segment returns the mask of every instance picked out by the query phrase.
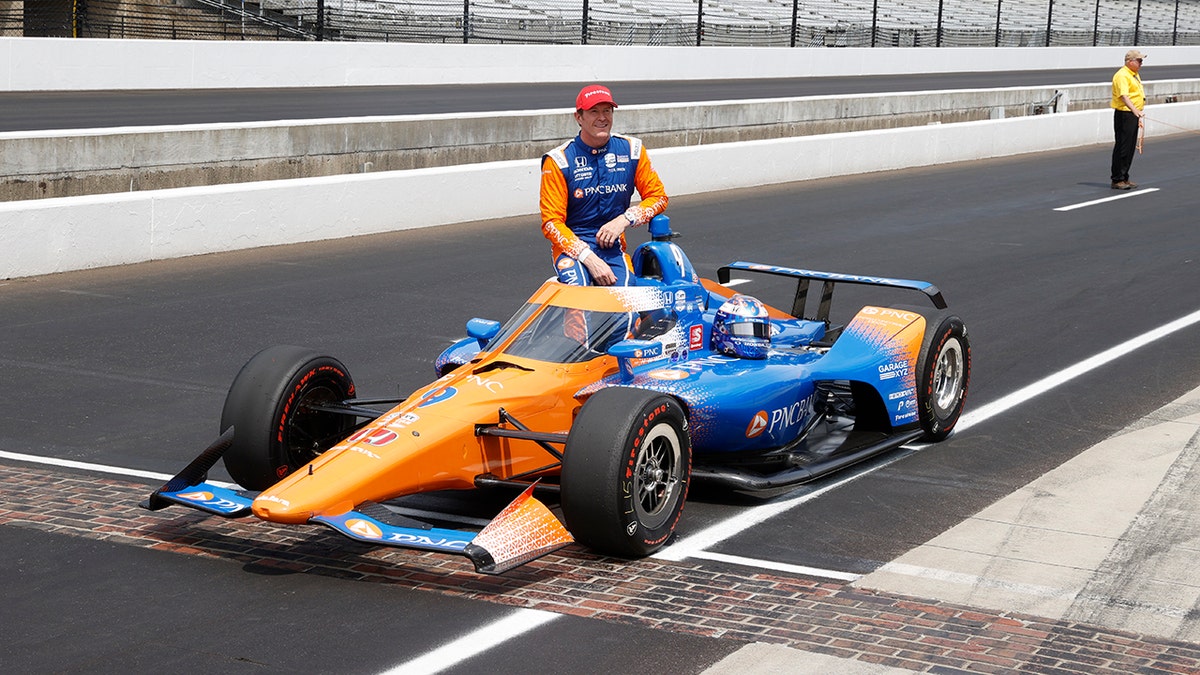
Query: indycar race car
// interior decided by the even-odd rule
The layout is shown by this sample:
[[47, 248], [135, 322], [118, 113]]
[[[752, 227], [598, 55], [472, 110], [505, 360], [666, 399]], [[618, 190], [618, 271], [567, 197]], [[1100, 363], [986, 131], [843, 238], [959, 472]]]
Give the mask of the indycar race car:
[[[326, 525], [357, 541], [466, 555], [481, 573], [500, 573], [576, 541], [598, 552], [629, 557], [647, 556], [666, 544], [676, 529], [691, 481], [705, 481], [746, 493], [784, 490], [922, 438], [935, 441], [947, 438], [963, 411], [972, 358], [966, 328], [931, 283], [738, 262], [719, 268], [717, 281], [701, 279], [677, 243], [665, 215], [650, 224], [651, 239], [631, 254], [637, 286], [580, 288], [549, 279], [507, 323], [472, 318], [465, 337], [435, 359], [436, 380], [403, 399], [360, 399], [347, 368], [334, 358], [299, 347], [275, 346], [258, 353], [239, 371], [224, 402], [220, 438], [141, 504], [154, 511], [176, 503], [226, 517], [249, 515], [277, 523]], [[507, 486], [521, 488], [521, 495], [478, 533], [405, 516], [387, 502], [416, 493]], [[843, 326], [830, 319], [834, 288], [847, 285], [868, 289], [903, 289], [924, 295], [933, 307], [884, 304], [862, 306]], [[790, 306], [784, 310], [731, 290], [732, 273], [787, 285]], [[240, 487], [208, 481], [208, 472], [220, 459]], [[533, 495], [535, 490], [557, 495], [561, 519]], [[818, 302], [808, 303], [810, 285]]]

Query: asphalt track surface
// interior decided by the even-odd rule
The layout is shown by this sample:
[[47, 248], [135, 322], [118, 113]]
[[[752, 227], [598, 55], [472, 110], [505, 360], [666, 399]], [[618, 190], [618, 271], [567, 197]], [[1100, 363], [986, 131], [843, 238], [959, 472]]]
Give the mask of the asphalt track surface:
[[[0, 92], [0, 131], [17, 131], [348, 117], [360, 116], [552, 109], [571, 107], [579, 84], [490, 84], [430, 86], [124, 91]], [[1049, 71], [1023, 71], [976, 73], [910, 74], [895, 76], [817, 77], [748, 80], [623, 82], [612, 84], [619, 104], [642, 104], [889, 92], [1060, 85], [1109, 82], [1118, 64], [1110, 68]], [[1200, 78], [1200, 65], [1152, 67], [1145, 67], [1145, 81]]]
[[[533, 218], [515, 218], [306, 245], [288, 246], [0, 282], [0, 370], [8, 399], [0, 415], [0, 451], [171, 474], [214, 437], [226, 387], [248, 356], [270, 344], [293, 342], [330, 352], [350, 366], [364, 397], [410, 390], [431, 378], [431, 358], [474, 316], [505, 319], [550, 272], [545, 245]], [[830, 270], [933, 280], [969, 326], [974, 352], [969, 406], [982, 406], [1069, 365], [1198, 309], [1200, 232], [1194, 227], [1197, 138], [1180, 136], [1149, 143], [1134, 165], [1134, 178], [1157, 192], [1116, 194], [1106, 186], [1107, 146], [948, 166], [676, 198], [668, 211], [694, 264], [705, 276], [733, 258]], [[534, 601], [519, 596], [531, 580], [473, 595], [488, 584], [458, 558], [405, 583], [369, 583], [360, 570], [368, 549], [336, 537], [306, 531], [290, 543], [251, 523], [231, 532], [180, 509], [136, 516], [132, 503], [157, 482], [5, 459], [0, 469], [34, 472], [29, 491], [7, 485], [0, 526], [6, 670], [11, 672], [122, 671], [165, 668], [235, 672], [375, 672], [407, 661]], [[933, 446], [905, 456], [712, 548], [729, 555], [849, 573], [869, 573], [1183, 393], [1200, 381], [1200, 328], [1192, 326]], [[577, 672], [643, 670], [696, 673], [743, 645], [736, 639], [714, 639], [712, 629], [649, 630], [648, 617], [565, 616], [459, 664], [452, 672]], [[616, 577], [646, 593], [671, 595], [672, 584], [640, 576], [657, 568], [599, 558], [575, 550], [536, 574], [581, 579]], [[761, 503], [729, 494], [696, 491], [679, 526], [685, 535]], [[412, 507], [487, 518], [507, 497], [439, 495], [409, 500]], [[292, 566], [288, 550], [298, 547], [312, 555], [351, 550], [316, 573]], [[700, 561], [688, 568], [743, 580], [755, 569]], [[368, 564], [399, 569], [424, 562], [395, 555]], [[1055, 207], [1123, 195], [1119, 200], [1062, 213]], [[59, 518], [103, 521], [80, 528], [54, 526]], [[45, 519], [13, 517], [14, 500]]]
[[[564, 616], [484, 651], [450, 672], [700, 671], [744, 645], [750, 618], [736, 631], [702, 606], [694, 624], [673, 624], [652, 614], [624, 615], [614, 608], [621, 597], [689, 599], [664, 563], [615, 561], [574, 549], [532, 564], [530, 573], [506, 584], [471, 574], [465, 560], [376, 553], [328, 533], [278, 534], [262, 523], [224, 524], [176, 508], [149, 515], [132, 505], [161, 481], [5, 458], [0, 461], [0, 623], [7, 628], [0, 664], [8, 672], [172, 670], [240, 672], [380, 672], [512, 614], [514, 606], [548, 606]], [[0, 384], [9, 395], [0, 415], [0, 451], [166, 474], [173, 473], [214, 437], [227, 386], [248, 356], [268, 345], [291, 342], [330, 352], [347, 363], [365, 397], [406, 392], [429, 381], [432, 359], [474, 315], [504, 320], [551, 271], [535, 218], [517, 218], [0, 282]], [[1200, 236], [1194, 220], [1200, 138], [1187, 135], [1150, 141], [1134, 165], [1134, 179], [1154, 192], [1117, 193], [1107, 188], [1107, 146], [674, 199], [669, 213], [695, 266], [706, 277], [731, 259], [934, 281], [970, 328], [974, 364], [968, 410], [998, 400], [1047, 375], [1200, 309]], [[885, 458], [873, 471], [711, 548], [727, 555], [852, 574], [871, 572], [1196, 386], [1200, 379], [1200, 329], [1194, 325], [930, 447]], [[685, 573], [759, 585], [763, 598], [809, 584], [845, 603], [883, 601], [840, 591], [823, 579], [700, 560], [682, 562]], [[680, 528], [685, 535], [760, 505], [761, 501], [700, 489], [693, 493]], [[407, 500], [405, 506], [487, 519], [507, 496], [435, 495]], [[781, 610], [760, 612], [764, 640], [788, 642], [777, 624]], [[1054, 208], [1110, 197], [1121, 199], [1065, 212]], [[599, 594], [563, 608], [560, 593]], [[836, 482], [832, 478], [801, 490], [815, 492]], [[789, 618], [793, 629], [812, 617]]]

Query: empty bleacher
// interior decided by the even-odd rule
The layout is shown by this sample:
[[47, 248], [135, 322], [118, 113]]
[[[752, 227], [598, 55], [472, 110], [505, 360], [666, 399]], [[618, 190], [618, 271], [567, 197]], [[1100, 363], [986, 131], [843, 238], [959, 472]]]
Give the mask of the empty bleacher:
[[[1200, 44], [1200, 2], [1189, 0], [470, 0], [193, 0], [140, 0], [138, 6], [154, 5], [176, 13], [192, 8], [222, 15], [228, 25], [210, 37], [271, 36], [286, 39], [439, 42], [483, 42], [645, 45], [846, 46], [994, 46]], [[4, 5], [0, 1], [0, 28], [5, 27]], [[92, 0], [84, 6], [100, 7], [106, 0]]]

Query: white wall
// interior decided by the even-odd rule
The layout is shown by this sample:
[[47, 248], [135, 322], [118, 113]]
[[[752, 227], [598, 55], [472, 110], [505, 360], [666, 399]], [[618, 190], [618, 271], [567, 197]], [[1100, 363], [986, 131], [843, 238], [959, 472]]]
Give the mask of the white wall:
[[[524, 160], [452, 167], [5, 203], [0, 204], [0, 278], [19, 277], [238, 249], [342, 237], [491, 218], [529, 215], [531, 228], [537, 226], [538, 163]], [[1111, 141], [1111, 113], [1105, 109], [987, 121], [654, 150], [651, 154], [670, 194], [677, 195], [1065, 148]], [[1200, 102], [1156, 106], [1146, 131], [1149, 147], [1168, 134], [1200, 129]]]
[[[0, 37], [0, 91], [321, 86], [531, 82], [563, 82], [833, 76], [1009, 70], [1046, 70], [1121, 66], [1126, 47], [974, 48], [894, 48], [630, 47], [563, 45], [448, 45], [391, 43], [122, 40]], [[1149, 54], [1148, 66], [1200, 63], [1200, 47], [1143, 47]]]
[[[0, 38], [0, 90], [323, 86], [495, 82], [556, 82], [853, 75], [923, 72], [1119, 67], [1125, 48], [890, 49], [665, 48], [556, 46], [144, 41], [31, 38]], [[537, 162], [519, 161], [441, 168], [5, 203], [0, 204], [0, 279], [491, 218], [526, 215], [536, 224]], [[1002, 120], [654, 150], [653, 156], [670, 192], [677, 195], [1111, 142], [1111, 114], [1103, 110]], [[1200, 128], [1200, 102], [1155, 107], [1153, 117], [1172, 127], [1147, 129], [1151, 144], [1160, 136]], [[1200, 63], [1200, 47], [1149, 47], [1150, 64]]]

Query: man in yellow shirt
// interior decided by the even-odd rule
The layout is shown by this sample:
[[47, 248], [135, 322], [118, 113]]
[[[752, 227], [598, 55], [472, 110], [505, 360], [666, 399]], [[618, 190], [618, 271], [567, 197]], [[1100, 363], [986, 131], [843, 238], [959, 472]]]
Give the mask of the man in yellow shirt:
[[1113, 189], [1127, 190], [1137, 188], [1136, 184], [1129, 181], [1129, 171], [1134, 157], [1139, 130], [1143, 124], [1145, 100], [1144, 89], [1139, 75], [1143, 60], [1147, 56], [1138, 50], [1134, 49], [1126, 52], [1124, 66], [1114, 74], [1112, 82], [1112, 97], [1111, 106], [1114, 110], [1114, 124], [1115, 142], [1112, 156], [1111, 177], [1111, 185]]

